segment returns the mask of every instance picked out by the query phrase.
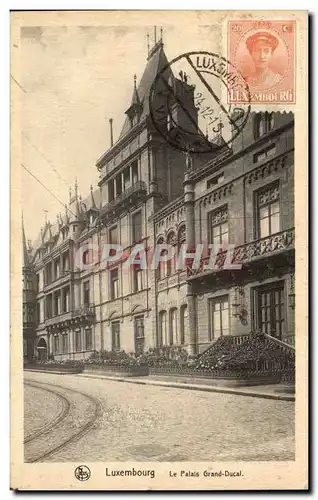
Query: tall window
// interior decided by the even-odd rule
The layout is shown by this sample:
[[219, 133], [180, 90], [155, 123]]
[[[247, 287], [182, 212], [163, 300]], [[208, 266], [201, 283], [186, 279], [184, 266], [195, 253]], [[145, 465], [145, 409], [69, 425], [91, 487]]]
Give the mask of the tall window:
[[136, 243], [142, 239], [142, 215], [140, 210], [132, 215], [132, 243]]
[[92, 329], [90, 328], [85, 328], [85, 350], [92, 350]]
[[178, 232], [177, 251], [178, 252], [177, 256], [176, 265], [178, 271], [182, 271], [184, 267], [185, 263], [183, 262], [182, 261], [182, 253], [181, 249], [185, 248], [186, 242], [186, 227], [187, 226], [183, 225], [179, 228]]
[[261, 238], [274, 234], [280, 231], [280, 201], [279, 196], [280, 194], [279, 185], [280, 184], [276, 183], [257, 193], [257, 213], [258, 219], [257, 223], [258, 229], [258, 237]]
[[177, 238], [175, 233], [174, 232], [170, 232], [167, 237], [167, 244], [168, 244], [174, 247], [174, 256], [167, 261], [166, 264], [166, 272], [167, 276], [169, 276], [175, 272], [175, 264], [177, 245]]
[[83, 289], [84, 301], [84, 305], [86, 305], [86, 306], [90, 304], [90, 285], [89, 281], [87, 281], [83, 283]]
[[114, 269], [113, 268], [110, 272], [110, 285], [111, 295], [111, 299], [117, 299], [119, 296], [119, 285], [118, 268]]
[[261, 331], [268, 334], [281, 339], [284, 322], [284, 283], [277, 283], [279, 284], [262, 287], [257, 290], [258, 318], [258, 326]]
[[115, 179], [116, 192], [116, 196], [118, 196], [122, 193], [123, 189], [122, 182], [122, 177], [120, 173]]
[[131, 167], [132, 183], [133, 184], [135, 184], [138, 180], [138, 160], [136, 160], [132, 163]]
[[63, 353], [67, 353], [68, 351], [68, 334], [66, 333], [65, 332], [62, 336], [62, 351]]
[[60, 336], [56, 335], [54, 337], [54, 353], [57, 354], [59, 353], [59, 337]]
[[268, 133], [273, 129], [274, 125], [274, 113], [270, 113], [267, 112], [263, 113], [258, 113], [256, 116], [254, 124], [255, 129], [254, 130], [254, 134], [256, 139], [259, 138]]
[[114, 321], [111, 323], [112, 341], [112, 350], [120, 350], [120, 322], [118, 321]]
[[84, 265], [89, 265], [90, 263], [90, 252], [88, 249], [83, 252], [82, 260]]
[[59, 258], [54, 261], [54, 278], [57, 279], [60, 277], [60, 260]]
[[113, 201], [115, 197], [114, 184], [114, 179], [113, 179], [108, 182], [108, 202], [109, 202]]
[[167, 326], [166, 311], [161, 311], [159, 314], [159, 345], [166, 345], [167, 343]]
[[211, 244], [227, 244], [228, 242], [229, 231], [228, 224], [228, 211], [227, 206], [224, 206], [217, 210], [216, 210], [209, 214], [210, 224]]
[[185, 343], [185, 338], [187, 338], [188, 326], [188, 313], [187, 306], [186, 304], [181, 306], [180, 311], [180, 343], [183, 344]]
[[170, 310], [169, 315], [169, 341], [170, 345], [177, 344], [178, 344], [178, 340], [177, 323], [177, 310], [178, 309], [174, 308]]
[[215, 339], [221, 336], [229, 334], [229, 307], [228, 296], [219, 297], [211, 300], [210, 304], [211, 324], [211, 339]]
[[63, 290], [63, 313], [68, 312], [69, 312], [70, 300], [70, 291], [69, 287], [65, 287]]
[[60, 292], [56, 292], [55, 295], [55, 315], [57, 315], [61, 314], [61, 297]]
[[77, 352], [82, 350], [82, 343], [81, 334], [81, 330], [76, 330], [75, 333], [75, 349]]
[[133, 270], [134, 291], [135, 292], [141, 291], [143, 288], [143, 271], [139, 266], [138, 264], [135, 264]]
[[124, 170], [123, 174], [124, 186], [124, 190], [128, 189], [128, 188], [130, 185], [130, 168], [129, 166]]
[[69, 269], [69, 256], [68, 252], [67, 252], [63, 254], [63, 271], [68, 271]]

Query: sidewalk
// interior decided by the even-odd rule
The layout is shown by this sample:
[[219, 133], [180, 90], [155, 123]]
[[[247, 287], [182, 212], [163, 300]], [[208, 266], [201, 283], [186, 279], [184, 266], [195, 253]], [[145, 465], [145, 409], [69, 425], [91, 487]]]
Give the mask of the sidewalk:
[[269, 399], [288, 401], [295, 401], [295, 394], [290, 393], [289, 387], [282, 384], [275, 384], [233, 388], [223, 387], [205, 383], [204, 380], [200, 380], [196, 379], [194, 384], [190, 379], [186, 379], [183, 381], [175, 381], [174, 377], [162, 376], [160, 381], [158, 376], [132, 377], [122, 377], [98, 374], [82, 373], [76, 375], [80, 377], [102, 379], [143, 385], [147, 385], [169, 387], [190, 390], [195, 390], [207, 392], [214, 392]]

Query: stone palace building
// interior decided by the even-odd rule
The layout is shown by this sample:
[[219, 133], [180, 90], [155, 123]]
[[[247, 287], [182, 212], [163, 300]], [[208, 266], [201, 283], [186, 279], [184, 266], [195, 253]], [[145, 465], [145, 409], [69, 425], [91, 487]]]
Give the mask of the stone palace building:
[[[122, 130], [118, 139], [98, 160], [96, 165], [100, 175], [99, 185], [82, 199], [76, 186], [65, 209], [54, 224], [46, 222], [32, 248], [27, 248], [23, 226], [23, 323], [24, 357], [30, 359], [80, 359], [89, 357], [93, 351], [119, 349], [138, 353], [160, 345], [184, 346], [190, 354], [201, 353], [220, 335], [245, 335], [260, 330], [294, 345], [294, 119], [292, 113], [250, 113], [247, 124], [240, 135], [228, 146], [219, 147], [213, 154], [190, 156], [168, 144], [155, 128], [150, 116], [149, 99], [151, 85], [159, 71], [168, 63], [161, 39], [149, 53], [145, 69], [138, 85], [135, 79]], [[185, 267], [179, 270], [172, 260], [156, 270], [135, 265], [125, 270], [122, 260], [102, 266], [100, 253], [93, 258], [88, 247], [102, 248], [103, 243], [120, 244], [128, 254], [136, 244], [143, 243], [149, 252], [158, 244], [169, 243], [179, 249], [185, 244], [191, 249], [203, 241], [223, 245], [234, 243], [233, 262], [241, 265], [236, 269], [224, 267], [225, 252], [221, 250], [217, 255], [216, 268], [207, 270], [204, 265], [209, 256], [202, 258], [199, 268]], [[184, 88], [189, 91], [189, 84], [182, 78], [173, 77], [175, 87], [182, 98]], [[176, 113], [175, 120], [181, 126], [185, 115]], [[79, 251], [83, 259], [85, 266], [78, 266]]]

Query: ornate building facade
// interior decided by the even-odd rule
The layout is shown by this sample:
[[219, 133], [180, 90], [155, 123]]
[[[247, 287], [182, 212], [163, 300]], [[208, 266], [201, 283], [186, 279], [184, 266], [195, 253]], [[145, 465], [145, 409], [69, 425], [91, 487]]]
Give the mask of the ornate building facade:
[[[209, 155], [192, 154], [190, 168], [187, 155], [167, 143], [153, 126], [149, 108], [149, 97], [152, 82], [160, 70], [168, 64], [161, 39], [150, 51], [144, 73], [138, 85], [135, 77], [132, 98], [119, 139], [96, 161], [100, 175], [99, 186], [82, 200], [76, 188], [63, 215], [58, 215], [56, 224], [46, 223], [34, 245], [23, 274], [30, 273], [35, 284], [35, 293], [26, 297], [26, 303], [34, 304], [35, 322], [26, 324], [24, 338], [32, 338], [32, 351], [35, 358], [76, 359], [87, 358], [93, 351], [119, 349], [138, 353], [159, 345], [176, 345], [185, 347], [192, 354], [201, 352], [221, 335], [245, 335], [256, 330], [261, 330], [286, 342], [294, 343], [294, 126], [293, 115], [289, 113], [251, 113], [244, 129], [229, 147], [225, 145]], [[102, 249], [104, 244], [120, 244], [126, 256], [137, 244], [145, 247], [149, 256], [157, 245], [172, 244], [178, 252], [184, 245], [193, 250], [202, 241], [220, 246], [213, 269], [206, 269], [205, 264], [210, 257], [207, 253], [196, 270], [189, 265], [179, 269], [174, 260], [168, 261], [157, 269], [135, 265], [127, 267], [124, 259], [103, 265]], [[172, 77], [180, 99], [191, 94], [191, 88], [186, 81]], [[229, 242], [234, 246], [231, 268], [224, 266], [227, 252], [223, 249]], [[187, 119], [183, 113], [176, 113], [173, 120], [181, 127]]]

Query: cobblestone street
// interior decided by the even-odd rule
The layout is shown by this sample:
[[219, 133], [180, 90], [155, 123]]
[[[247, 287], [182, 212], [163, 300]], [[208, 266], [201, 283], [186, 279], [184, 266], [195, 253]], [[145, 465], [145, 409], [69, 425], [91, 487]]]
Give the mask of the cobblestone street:
[[[98, 399], [102, 409], [101, 414], [93, 428], [78, 441], [70, 444], [47, 459], [47, 461], [178, 461], [219, 461], [246, 460], [250, 461], [287, 460], [294, 460], [294, 402], [289, 402], [226, 394], [208, 393], [164, 387], [144, 386], [113, 381], [79, 377], [75, 375], [63, 375], [26, 372], [25, 381], [46, 383], [80, 391]], [[39, 407], [41, 419], [48, 420], [53, 419], [57, 410], [51, 396], [46, 395], [44, 390], [25, 386], [25, 433], [27, 434], [39, 427]]]

